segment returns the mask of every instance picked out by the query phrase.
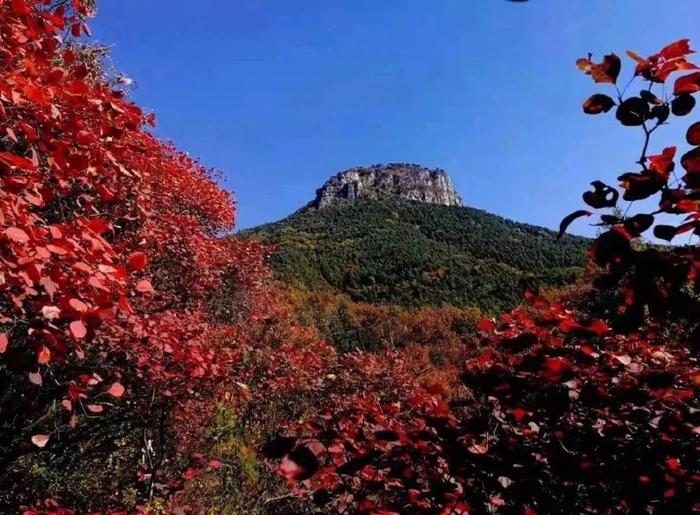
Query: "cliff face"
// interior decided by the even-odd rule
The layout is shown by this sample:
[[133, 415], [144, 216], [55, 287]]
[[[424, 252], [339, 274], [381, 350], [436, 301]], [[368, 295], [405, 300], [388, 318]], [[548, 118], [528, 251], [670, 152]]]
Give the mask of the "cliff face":
[[322, 208], [340, 199], [351, 200], [362, 198], [375, 198], [387, 194], [425, 203], [453, 206], [463, 206], [463, 201], [453, 188], [450, 178], [445, 171], [438, 169], [430, 170], [422, 166], [411, 164], [391, 164], [354, 168], [341, 172], [327, 181], [316, 193], [316, 197], [312, 204], [318, 208]]

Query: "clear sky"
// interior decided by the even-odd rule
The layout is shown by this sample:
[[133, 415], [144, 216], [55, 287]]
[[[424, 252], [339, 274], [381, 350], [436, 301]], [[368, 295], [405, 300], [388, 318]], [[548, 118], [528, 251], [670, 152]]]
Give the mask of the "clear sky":
[[[96, 40], [112, 45], [114, 66], [136, 81], [134, 100], [158, 115], [157, 133], [224, 174], [224, 186], [237, 192], [240, 228], [280, 219], [313, 199], [314, 192], [330, 175], [353, 166], [393, 162], [410, 162], [447, 169], [467, 204], [521, 221], [555, 228], [564, 214], [584, 206], [579, 195], [598, 177], [614, 185], [618, 174], [634, 170], [641, 144], [639, 133], [615, 124], [614, 115], [588, 116], [581, 112], [581, 101], [594, 92], [610, 92], [576, 70], [575, 60], [592, 51], [597, 58], [613, 50], [621, 56], [627, 48], [647, 56], [671, 41], [687, 37], [700, 49], [700, 0], [532, 0], [526, 3], [489, 0], [101, 0], [98, 17], [90, 23]], [[683, 134], [681, 126], [662, 128], [651, 149], [655, 151]], [[592, 234], [584, 222], [576, 223], [572, 232]], [[625, 60], [621, 77], [627, 78], [633, 66]]]

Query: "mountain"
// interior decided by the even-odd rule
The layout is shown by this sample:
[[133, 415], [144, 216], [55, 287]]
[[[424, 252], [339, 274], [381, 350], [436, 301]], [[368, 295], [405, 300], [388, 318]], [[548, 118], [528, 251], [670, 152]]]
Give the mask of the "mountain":
[[558, 287], [573, 282], [581, 273], [590, 239], [570, 236], [557, 240], [554, 232], [544, 228], [511, 221], [490, 213], [463, 205], [446, 172], [426, 169], [417, 165], [392, 164], [352, 169], [336, 175], [317, 191], [316, 198], [306, 206], [283, 220], [243, 231], [241, 236], [258, 239], [277, 248], [272, 257], [272, 266], [278, 278], [295, 287], [310, 291], [331, 290], [347, 293], [353, 300], [381, 304], [397, 304], [408, 307], [448, 304], [462, 307], [475, 306], [489, 312], [505, 311], [520, 302], [525, 291], [543, 287]]
[[406, 164], [391, 164], [387, 165], [376, 165], [369, 167], [358, 167], [341, 172], [327, 181], [316, 193], [316, 198], [312, 203], [315, 207], [323, 208], [338, 200], [355, 200], [367, 198], [376, 199], [379, 194], [391, 194], [405, 199], [418, 201], [426, 203], [453, 206], [463, 206], [463, 201], [453, 188], [449, 175], [443, 170], [439, 169], [429, 170], [418, 165]]

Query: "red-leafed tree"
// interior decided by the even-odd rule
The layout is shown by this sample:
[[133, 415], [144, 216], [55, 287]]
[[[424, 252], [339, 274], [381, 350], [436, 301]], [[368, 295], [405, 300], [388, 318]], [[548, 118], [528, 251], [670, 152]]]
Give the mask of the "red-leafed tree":
[[[616, 90], [615, 99], [605, 94], [594, 94], [583, 103], [583, 111], [589, 114], [601, 114], [615, 108], [616, 120], [623, 125], [640, 130], [643, 136], [641, 153], [635, 163], [639, 169], [619, 175], [622, 197], [617, 189], [599, 180], [592, 182], [593, 190], [583, 194], [583, 201], [592, 208], [610, 210], [599, 217], [599, 225], [605, 229], [596, 239], [591, 250], [591, 259], [606, 270], [595, 282], [601, 290], [619, 287], [619, 297], [615, 304], [614, 323], [620, 330], [633, 330], [644, 324], [648, 316], [657, 319], [684, 319], [693, 324], [700, 320], [700, 306], [697, 295], [700, 284], [700, 252], [692, 238], [700, 235], [700, 127], [696, 122], [687, 129], [686, 141], [678, 144], [690, 146], [679, 159], [685, 174], [677, 173], [675, 162], [678, 147], [674, 146], [652, 151], [653, 134], [670, 123], [671, 115], [682, 118], [692, 112], [696, 101], [693, 95], [700, 90], [700, 73], [697, 66], [686, 59], [695, 52], [689, 48], [689, 40], [683, 39], [670, 44], [654, 55], [644, 59], [632, 51], [626, 52], [636, 64], [633, 75], [622, 91], [617, 85], [622, 60], [615, 54], [606, 55], [602, 63], [592, 63], [591, 58], [578, 60], [578, 67], [599, 83], [611, 84]], [[635, 246], [632, 242], [651, 233], [658, 239], [670, 241], [678, 236], [687, 235], [687, 243], [664, 249], [649, 245]], [[562, 233], [576, 217], [592, 215], [590, 211], [580, 210], [565, 218], [561, 227]], [[639, 77], [647, 84], [637, 95], [624, 96]], [[644, 206], [652, 211], [633, 213], [634, 202], [647, 200]], [[666, 87], [672, 76], [689, 70], [693, 72], [675, 79], [673, 87]], [[696, 330], [692, 344], [697, 346], [700, 333]], [[624, 210], [620, 204], [622, 200], [630, 202]]]
[[[196, 453], [208, 420], [250, 341], [251, 331], [264, 320], [274, 300], [264, 292], [268, 275], [261, 246], [221, 236], [233, 226], [235, 209], [231, 195], [219, 188], [209, 170], [148, 132], [155, 120], [129, 101], [100, 67], [100, 52], [73, 39], [89, 33], [85, 20], [91, 14], [87, 3], [16, 0], [0, 2], [0, 441], [0, 512], [50, 496], [81, 511], [123, 505], [128, 491], [133, 505], [178, 490], [185, 468], [193, 466], [185, 450]], [[206, 457], [199, 454], [195, 466], [206, 466]], [[81, 484], [93, 474], [103, 480]]]

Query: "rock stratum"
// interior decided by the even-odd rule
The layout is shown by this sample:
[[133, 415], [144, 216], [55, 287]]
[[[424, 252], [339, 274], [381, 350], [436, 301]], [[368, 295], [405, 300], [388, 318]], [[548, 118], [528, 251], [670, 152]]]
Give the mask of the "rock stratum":
[[318, 208], [324, 208], [337, 201], [352, 201], [362, 199], [377, 199], [387, 195], [409, 200], [432, 204], [448, 206], [463, 206], [463, 199], [456, 193], [449, 176], [443, 169], [430, 169], [415, 164], [393, 163], [386, 165], [375, 165], [368, 167], [358, 167], [346, 170], [330, 178], [316, 193], [316, 197], [311, 204]]

